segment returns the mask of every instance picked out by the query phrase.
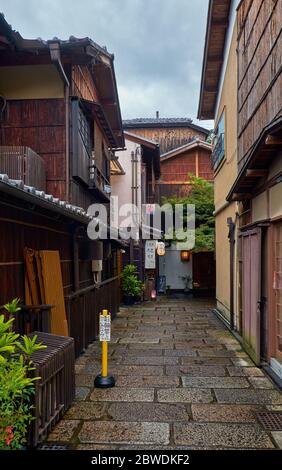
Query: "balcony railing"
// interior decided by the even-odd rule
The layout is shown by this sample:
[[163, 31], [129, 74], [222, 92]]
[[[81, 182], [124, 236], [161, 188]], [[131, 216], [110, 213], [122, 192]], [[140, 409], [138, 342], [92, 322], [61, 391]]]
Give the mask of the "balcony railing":
[[213, 151], [211, 157], [213, 169], [216, 170], [220, 164], [223, 159], [225, 154], [224, 141], [224, 133], [223, 135], [222, 133], [217, 136], [216, 137], [216, 142], [213, 148]]
[[110, 182], [98, 168], [96, 165], [91, 165], [90, 168], [90, 189], [96, 189], [102, 193], [103, 193], [106, 198], [108, 199], [110, 198], [111, 190]]
[[29, 147], [19, 146], [0, 146], [0, 173], [7, 174], [10, 179], [21, 180], [28, 186], [32, 186], [39, 190], [46, 191], [46, 174], [45, 163], [43, 159]]

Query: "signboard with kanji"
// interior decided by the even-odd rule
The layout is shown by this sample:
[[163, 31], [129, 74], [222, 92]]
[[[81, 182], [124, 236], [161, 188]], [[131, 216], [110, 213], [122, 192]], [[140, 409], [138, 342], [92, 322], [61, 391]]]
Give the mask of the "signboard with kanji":
[[111, 316], [109, 315], [100, 315], [99, 332], [99, 337], [100, 341], [105, 341], [109, 342], [111, 337]]
[[145, 269], [155, 269], [156, 267], [156, 241], [154, 240], [148, 240], [146, 241], [145, 250]]

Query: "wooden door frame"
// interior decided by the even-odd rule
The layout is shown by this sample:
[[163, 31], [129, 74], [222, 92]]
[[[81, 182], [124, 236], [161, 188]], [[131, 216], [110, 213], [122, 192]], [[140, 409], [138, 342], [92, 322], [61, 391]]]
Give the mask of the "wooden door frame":
[[274, 283], [275, 261], [275, 230], [277, 225], [282, 223], [282, 218], [279, 217], [274, 221], [270, 224], [269, 231], [268, 249], [269, 253], [268, 266], [269, 285], [268, 290], [269, 301], [268, 324], [268, 360], [270, 361], [271, 358], [275, 358], [279, 361], [282, 361], [282, 355], [277, 356], [276, 339], [277, 335], [276, 314], [276, 303], [275, 290], [273, 285]]
[[[245, 333], [244, 302], [244, 291], [245, 287], [244, 276], [244, 253], [243, 242], [241, 248], [242, 272], [242, 284], [241, 288], [242, 298], [242, 338], [244, 346], [246, 350], [256, 364], [259, 364], [261, 359], [261, 317], [259, 312], [259, 319], [256, 325], [257, 351], [251, 346], [247, 340]], [[258, 256], [260, 257], [260, 271], [257, 278], [258, 286], [259, 298], [257, 301], [257, 309], [260, 313], [261, 295], [261, 271], [262, 255], [261, 245], [262, 237], [262, 230], [261, 226], [257, 225], [245, 230], [241, 230], [239, 237], [241, 240], [245, 237], [248, 237], [252, 235], [257, 235], [259, 238], [259, 244], [260, 248], [258, 252]], [[252, 318], [251, 315], [249, 321], [251, 322]]]

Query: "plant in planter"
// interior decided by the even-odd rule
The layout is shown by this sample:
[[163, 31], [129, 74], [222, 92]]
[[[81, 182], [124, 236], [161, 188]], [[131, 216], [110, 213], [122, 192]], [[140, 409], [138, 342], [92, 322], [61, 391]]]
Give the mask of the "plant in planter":
[[135, 300], [141, 296], [144, 289], [143, 283], [138, 279], [135, 266], [131, 264], [125, 266], [122, 272], [122, 289], [124, 298], [124, 302], [126, 305], [130, 305], [134, 304]]
[[191, 290], [191, 285], [192, 277], [189, 275], [185, 275], [183, 276], [179, 276], [182, 280], [184, 284], [184, 291], [185, 293], [189, 293]]
[[0, 315], [0, 450], [17, 450], [22, 448], [26, 443], [30, 424], [33, 418], [33, 396], [35, 392], [35, 382], [40, 377], [33, 377], [34, 371], [31, 356], [35, 351], [47, 347], [37, 342], [37, 337], [29, 338], [26, 336], [22, 336], [12, 331], [13, 317], [6, 321], [4, 315]]

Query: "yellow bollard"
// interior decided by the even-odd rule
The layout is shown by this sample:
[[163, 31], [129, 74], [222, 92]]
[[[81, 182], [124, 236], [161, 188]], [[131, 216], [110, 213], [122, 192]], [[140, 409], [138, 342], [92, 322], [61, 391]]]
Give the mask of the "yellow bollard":
[[[108, 342], [106, 341], [102, 341], [102, 371], [101, 373], [102, 377], [107, 377], [108, 373]], [[102, 313], [103, 316], [107, 316], [108, 315], [108, 311], [107, 310], [103, 310]]]
[[95, 387], [100, 388], [109, 388], [115, 386], [115, 380], [113, 376], [108, 373], [108, 343], [110, 340], [110, 327], [111, 321], [110, 314], [107, 309], [103, 309], [102, 313], [100, 314], [99, 321], [99, 332], [100, 340], [102, 344], [102, 363], [101, 374], [97, 375], [94, 382]]

